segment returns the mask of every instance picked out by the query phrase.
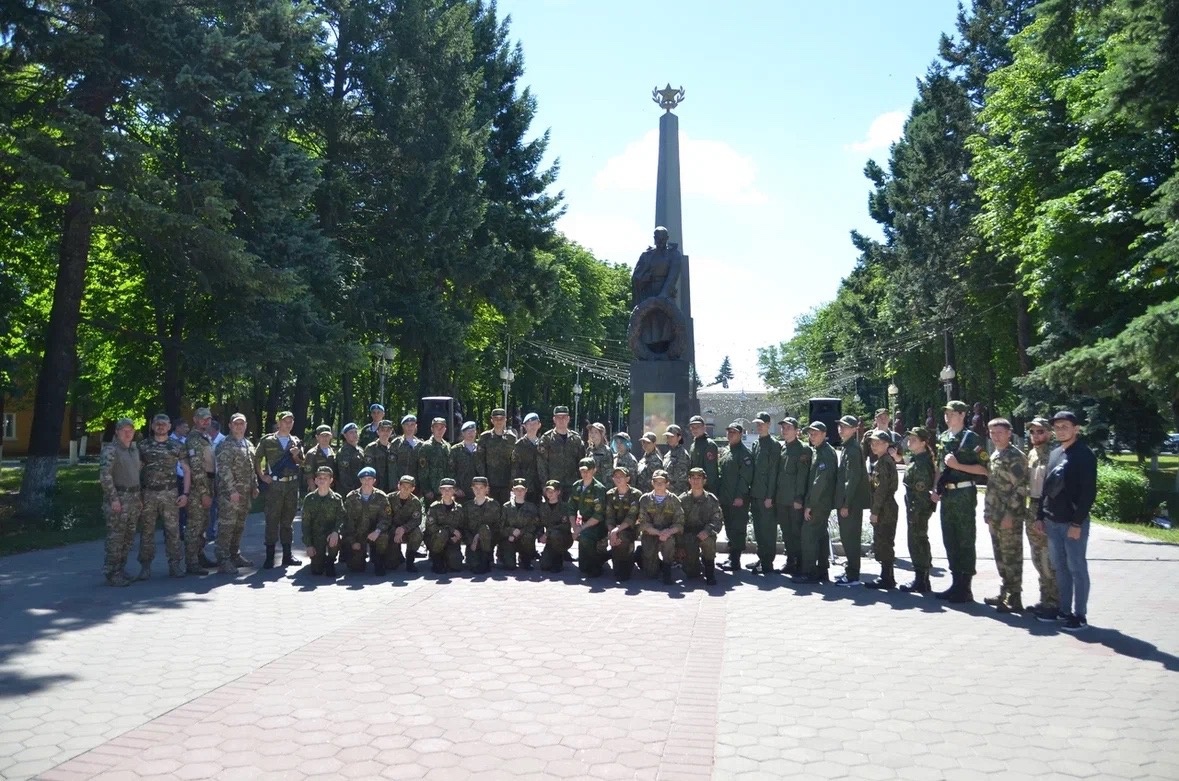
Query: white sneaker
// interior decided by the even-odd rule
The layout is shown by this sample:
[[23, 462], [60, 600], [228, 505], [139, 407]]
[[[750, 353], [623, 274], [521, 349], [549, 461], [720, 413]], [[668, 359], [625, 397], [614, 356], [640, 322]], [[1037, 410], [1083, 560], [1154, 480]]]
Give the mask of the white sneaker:
[[834, 582], [835, 585], [841, 587], [851, 587], [862, 586], [861, 581], [857, 578], [853, 579], [849, 579], [847, 575], [840, 575]]

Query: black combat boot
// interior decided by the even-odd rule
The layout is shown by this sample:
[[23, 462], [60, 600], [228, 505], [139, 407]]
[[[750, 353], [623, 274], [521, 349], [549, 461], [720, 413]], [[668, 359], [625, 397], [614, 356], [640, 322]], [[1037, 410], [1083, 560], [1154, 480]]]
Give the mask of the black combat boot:
[[890, 589], [895, 588], [896, 584], [893, 569], [893, 564], [881, 564], [881, 576], [872, 582], [865, 585], [866, 587], [874, 589]]
[[672, 567], [670, 563], [661, 563], [662, 582], [666, 585], [671, 585], [673, 582], [672, 571]]
[[995, 607], [1005, 602], [1007, 597], [1007, 591], [1005, 587], [1001, 587], [999, 593], [996, 597], [988, 597], [983, 599], [984, 605]]
[[915, 574], [914, 580], [907, 584], [900, 585], [900, 591], [907, 593], [929, 593], [928, 573], [918, 570]]
[[411, 573], [417, 573], [418, 571], [415, 561], [417, 554], [416, 552], [408, 552], [406, 559], [406, 572]]
[[276, 545], [265, 545], [265, 557], [262, 569], [271, 569], [275, 567]]
[[715, 561], [703, 561], [703, 570], [705, 582], [708, 585], [715, 585], [717, 581], [715, 575]]
[[385, 576], [387, 573], [387, 567], [384, 555], [374, 549], [371, 552], [371, 557], [373, 562], [374, 572], [375, 576]]
[[207, 557], [203, 549], [198, 553], [198, 562], [200, 566], [209, 569], [215, 569], [218, 565]]
[[955, 573], [951, 573], [952, 579], [951, 587], [943, 591], [934, 592], [934, 594], [938, 599], [947, 600], [958, 593], [960, 577]]
[[431, 566], [431, 571], [435, 574], [446, 574], [446, 566], [442, 555], [434, 554], [430, 554], [429, 558]]
[[959, 588], [956, 594], [950, 596], [947, 601], [953, 604], [963, 604], [973, 602], [973, 596], [971, 588], [971, 582], [974, 575], [963, 575], [959, 577]]
[[329, 561], [325, 563], [324, 572], [324, 576], [334, 579], [337, 577], [334, 561]]
[[284, 567], [301, 565], [302, 561], [294, 558], [292, 554], [292, 548], [291, 544], [285, 544], [282, 546], [283, 550], [283, 556], [281, 564]]
[[740, 553], [730, 553], [729, 562], [730, 570], [734, 573], [738, 572], [741, 568], [740, 557]]

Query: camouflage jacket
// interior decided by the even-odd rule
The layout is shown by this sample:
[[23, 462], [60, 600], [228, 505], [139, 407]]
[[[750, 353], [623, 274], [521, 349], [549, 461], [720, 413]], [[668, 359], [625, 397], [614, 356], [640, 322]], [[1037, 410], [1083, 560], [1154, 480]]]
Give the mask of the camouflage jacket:
[[244, 497], [250, 497], [259, 485], [254, 467], [254, 447], [247, 438], [237, 440], [228, 435], [216, 448], [217, 494], [227, 500], [234, 491]]
[[418, 530], [422, 528], [423, 516], [423, 502], [415, 495], [411, 495], [408, 499], [402, 500], [399, 491], [388, 496], [391, 514], [390, 532], [394, 531], [400, 527], [404, 527], [407, 531]]
[[99, 462], [99, 482], [107, 502], [118, 501], [118, 489], [128, 490], [130, 489], [139, 490], [141, 482], [142, 458], [138, 446], [134, 442], [127, 448], [123, 448], [117, 440], [102, 446]]
[[684, 514], [684, 534], [698, 534], [702, 531], [706, 531], [715, 536], [723, 527], [723, 515], [719, 501], [715, 494], [706, 491], [696, 498], [690, 491], [679, 496]]
[[377, 441], [378, 434], [374, 424], [370, 422], [364, 425], [359, 431], [358, 448], [363, 451], [371, 442]]
[[[215, 487], [214, 483], [216, 468], [214, 448], [210, 439], [198, 430], [192, 429], [185, 442], [186, 455], [190, 465], [191, 473], [191, 493], [198, 496], [211, 494]], [[214, 473], [214, 479], [209, 477], [209, 473]]]
[[138, 446], [142, 462], [141, 481], [142, 488], [146, 491], [170, 491], [178, 494], [176, 469], [179, 463], [187, 459], [183, 443], [169, 437], [162, 442], [157, 441], [151, 436], [139, 441]]
[[606, 528], [610, 530], [625, 523], [637, 533], [638, 506], [643, 494], [637, 488], [629, 487], [626, 492], [622, 493], [616, 488], [612, 488], [606, 492], [604, 516]]
[[750, 494], [756, 500], [772, 499], [775, 495], [781, 449], [778, 441], [767, 435], [754, 442], [751, 454], [753, 459], [753, 475]]
[[932, 499], [928, 496], [935, 486], [936, 476], [932, 456], [929, 451], [914, 453], [906, 469], [903, 482], [906, 488], [906, 506], [909, 512], [914, 512], [921, 509], [931, 509], [934, 505]]
[[[277, 435], [272, 433], [265, 436], [261, 439], [255, 451], [254, 460], [255, 469], [262, 473], [264, 463], [266, 472], [276, 478], [285, 478], [299, 475], [301, 470], [301, 462], [293, 457], [284, 459], [286, 452], [296, 448], [301, 449], [302, 442], [292, 434], [288, 439], [288, 447], [284, 449]], [[281, 462], [283, 465], [280, 472], [276, 472]]]
[[570, 515], [568, 505], [564, 502], [551, 503], [543, 500], [538, 506], [538, 520], [540, 524], [542, 533], [546, 535], [560, 534], [571, 535], [571, 528], [569, 520]]
[[[988, 455], [980, 438], [968, 428], [956, 433], [947, 430], [939, 436], [939, 452], [942, 456], [943, 462], [946, 455], [953, 453], [960, 463], [970, 465], [985, 465]], [[979, 483], [981, 477], [948, 467], [943, 469], [938, 484], [952, 484], [969, 481]]]
[[465, 518], [463, 506], [457, 502], [447, 504], [440, 500], [432, 503], [427, 512], [425, 527], [425, 535], [428, 541], [433, 539], [441, 533], [450, 539], [454, 531], [463, 532], [465, 527]]
[[501, 504], [488, 496], [483, 503], [479, 504], [473, 499], [463, 505], [464, 515], [464, 538], [468, 543], [484, 526], [488, 529], [490, 536], [484, 540], [485, 547], [494, 544], [499, 538], [502, 527], [503, 510]]
[[510, 501], [503, 504], [502, 515], [505, 534], [514, 529], [519, 529], [524, 537], [535, 537], [539, 524], [539, 515], [537, 506], [533, 503], [526, 501], [518, 504]]
[[[393, 482], [393, 491], [400, 476], [409, 475], [419, 478], [419, 463], [417, 451], [424, 444], [423, 440], [415, 438], [411, 446], [403, 435], [392, 440], [389, 450], [389, 456], [391, 464], [390, 478]], [[419, 479], [417, 492], [422, 495], [425, 491]]]
[[537, 443], [533, 442], [522, 436], [513, 446], [512, 463], [512, 473], [513, 479], [522, 478], [526, 480], [528, 493], [536, 496], [540, 492], [542, 485], [539, 474]]
[[781, 507], [792, 506], [794, 502], [802, 502], [807, 490], [812, 452], [810, 448], [799, 439], [788, 443], [783, 441], [781, 445], [775, 502]]
[[725, 507], [732, 506], [734, 500], [740, 498], [749, 501], [753, 476], [753, 457], [743, 442], [723, 449], [718, 458], [718, 484], [716, 494]]
[[886, 452], [884, 456], [877, 459], [874, 463], [869, 477], [870, 491], [870, 513], [879, 516], [886, 514], [890, 512], [895, 513], [897, 506], [895, 495], [898, 488], [898, 474], [895, 460]]
[[988, 463], [989, 476], [984, 505], [984, 516], [990, 522], [998, 522], [1007, 517], [1013, 518], [1016, 523], [1022, 524], [1026, 516], [1030, 489], [1028, 459], [1013, 443], [1001, 450], [997, 449], [991, 454]]
[[355, 489], [344, 498], [345, 518], [341, 533], [343, 537], [351, 542], [357, 542], [375, 530], [388, 533], [392, 519], [388, 497], [384, 491], [376, 488], [366, 501], [363, 497], [360, 489]]
[[632, 480], [632, 486], [645, 493], [652, 491], [651, 477], [654, 472], [664, 468], [663, 458], [657, 449], [647, 454], [637, 460], [636, 473]]
[[336, 451], [329, 447], [325, 453], [317, 444], [312, 450], [305, 454], [303, 465], [303, 472], [308, 482], [313, 481], [317, 470], [323, 466], [331, 467], [333, 474], [333, 485], [339, 485], [338, 459]]
[[343, 500], [339, 494], [332, 492], [325, 496], [321, 496], [316, 492], [309, 492], [303, 500], [301, 524], [302, 541], [305, 546], [324, 546], [327, 537], [332, 533], [341, 531], [345, 515]]
[[[450, 473], [450, 445], [445, 441], [432, 438], [428, 442], [416, 448], [418, 468], [416, 474], [418, 491], [428, 502], [440, 497], [439, 482]], [[393, 480], [399, 480], [401, 475], [397, 475]]]
[[664, 469], [668, 472], [669, 480], [669, 492], [677, 495], [688, 490], [688, 471], [691, 467], [691, 458], [687, 451], [682, 444], [670, 449], [664, 456]]
[[560, 480], [564, 486], [570, 486], [580, 479], [578, 465], [585, 452], [585, 446], [580, 436], [570, 429], [564, 438], [553, 429], [541, 436], [537, 447], [538, 471], [541, 485], [552, 479]]
[[684, 527], [685, 515], [680, 499], [676, 495], [668, 493], [660, 503], [656, 499], [655, 494], [651, 492], [643, 495], [640, 500], [638, 514], [639, 525], [643, 533], [656, 533], [670, 528], [682, 533]]
[[488, 478], [490, 486], [499, 487], [510, 486], [512, 478], [512, 458], [516, 441], [515, 435], [505, 430], [502, 434], [497, 434], [492, 430], [486, 430], [479, 435], [477, 449], [477, 466], [480, 475]]
[[477, 463], [478, 459], [477, 450], [468, 450], [462, 441], [452, 446], [450, 450], [450, 476], [456, 480], [456, 497], [465, 498], [471, 494], [472, 479], [479, 474]]
[[638, 461], [630, 451], [615, 455], [613, 468], [624, 467], [628, 469], [632, 484], [634, 488], [634, 482], [637, 478], [638, 468]]
[[704, 469], [706, 474], [705, 490], [714, 492], [718, 490], [719, 483], [718, 474], [718, 465], [719, 451], [717, 445], [707, 435], [693, 439], [689, 453], [690, 457], [690, 467]]
[[376, 488], [385, 492], [395, 488], [396, 482], [400, 475], [394, 476], [394, 461], [392, 443], [385, 445], [378, 440], [369, 443], [364, 449], [364, 466], [373, 468], [376, 472]]
[[593, 459], [595, 463], [595, 471], [596, 479], [604, 483], [609, 480], [610, 472], [613, 466], [613, 455], [609, 448], [603, 444], [597, 447], [587, 446], [585, 457]]
[[345, 442], [336, 453], [338, 469], [334, 483], [336, 491], [345, 497], [350, 491], [359, 487], [359, 481], [358, 474], [365, 464], [364, 454], [359, 448]]

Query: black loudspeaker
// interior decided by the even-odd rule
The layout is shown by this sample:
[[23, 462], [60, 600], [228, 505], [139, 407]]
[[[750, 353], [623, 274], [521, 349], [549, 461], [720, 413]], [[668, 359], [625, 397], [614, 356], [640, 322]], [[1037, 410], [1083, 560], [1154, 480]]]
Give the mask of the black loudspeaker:
[[462, 422], [457, 412], [457, 401], [452, 397], [424, 397], [420, 399], [418, 411], [418, 438], [429, 439], [431, 435], [430, 429], [432, 420], [439, 417], [447, 421], [446, 440], [452, 444], [461, 439], [459, 430]]
[[809, 422], [821, 421], [826, 425], [828, 441], [831, 445], [837, 447], [843, 444], [838, 429], [838, 422], [842, 415], [842, 399], [834, 398], [811, 398], [809, 402], [808, 410], [809, 416]]

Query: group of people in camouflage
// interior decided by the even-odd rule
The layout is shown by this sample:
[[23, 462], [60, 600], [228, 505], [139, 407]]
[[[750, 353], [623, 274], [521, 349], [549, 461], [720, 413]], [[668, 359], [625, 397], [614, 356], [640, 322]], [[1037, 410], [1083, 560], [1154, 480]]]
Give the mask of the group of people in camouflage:
[[[417, 439], [417, 417], [405, 415], [397, 438], [379, 403], [370, 406], [370, 424], [344, 426], [337, 449], [330, 426], [319, 426], [309, 450], [291, 433], [293, 414], [279, 413], [276, 428], [255, 446], [245, 437], [246, 418], [232, 415], [228, 435], [214, 451], [208, 434], [209, 409], [198, 409], [185, 445], [168, 438], [168, 416], [153, 418], [151, 436], [135, 444], [131, 420], [118, 421], [115, 440], [102, 449], [100, 472], [108, 524], [105, 575], [113, 586], [132, 582], [124, 570], [136, 530], [141, 534], [139, 580], [150, 576], [156, 518], [163, 517], [170, 575], [233, 573], [251, 564], [239, 551], [243, 522], [253, 499], [265, 489], [265, 568], [274, 567], [279, 544], [284, 567], [302, 564], [292, 555], [293, 523], [302, 495], [302, 538], [313, 574], [334, 577], [337, 559], [354, 573], [371, 566], [378, 576], [402, 566], [413, 573], [423, 543], [433, 572], [489, 572], [495, 558], [502, 567], [561, 571], [575, 542], [579, 569], [586, 577], [601, 577], [608, 561], [617, 580], [629, 580], [637, 562], [646, 575], [671, 583], [677, 562], [686, 577], [716, 584], [717, 535], [726, 529], [730, 571], [739, 571], [751, 517], [758, 560], [751, 571], [772, 574], [780, 532], [786, 559], [781, 572], [807, 584], [829, 583], [828, 517], [835, 512], [846, 564], [835, 585], [859, 586], [863, 513], [873, 526], [873, 554], [882, 571], [868, 588], [893, 589], [900, 463], [907, 461], [904, 477], [909, 549], [915, 576], [901, 591], [930, 593], [932, 560], [927, 525], [938, 502], [952, 584], [936, 596], [957, 604], [974, 600], [976, 486], [988, 481], [984, 510], [1002, 583], [1000, 595], [986, 601], [1002, 612], [1022, 612], [1022, 537], [1026, 529], [1040, 583], [1040, 602], [1032, 610], [1042, 618], [1083, 624], [1088, 573], [1069, 578], [1067, 601], [1054, 575], [1062, 566], [1075, 575], [1063, 542], [1053, 547], [1045, 521], [1060, 521], [1042, 499], [1051, 474], [1046, 419], [1030, 423], [1032, 449], [1027, 457], [1014, 445], [1010, 421], [995, 418], [988, 426], [993, 452], [966, 425], [967, 404], [953, 400], [943, 409], [947, 428], [938, 438], [926, 427], [912, 428], [903, 444], [881, 409], [866, 435], [855, 416], [844, 416], [837, 425], [842, 447], [838, 455], [821, 420], [804, 427], [792, 416], [779, 420], [780, 438], [771, 437], [769, 413], [755, 416], [757, 440], [747, 449], [741, 422], [726, 427], [727, 447], [718, 449], [699, 415], [689, 420], [690, 445], [674, 423], [663, 432], [666, 449], [660, 452], [656, 433], [644, 433], [636, 456], [628, 433], [616, 433], [610, 448], [601, 423], [591, 426], [588, 443], [569, 427], [568, 407], [553, 409], [553, 427], [542, 435], [539, 415], [526, 415], [520, 437], [506, 428], [506, 410], [492, 410], [491, 429], [478, 433], [475, 422], [462, 423], [460, 442], [449, 444], [443, 417], [431, 420], [429, 440]], [[213, 562], [204, 555], [204, 533], [214, 498], [222, 519]], [[1081, 498], [1064, 522], [1086, 527], [1088, 507]], [[187, 538], [180, 540], [177, 512], [188, 507]]]

